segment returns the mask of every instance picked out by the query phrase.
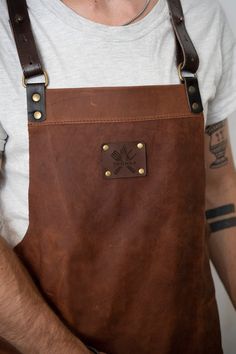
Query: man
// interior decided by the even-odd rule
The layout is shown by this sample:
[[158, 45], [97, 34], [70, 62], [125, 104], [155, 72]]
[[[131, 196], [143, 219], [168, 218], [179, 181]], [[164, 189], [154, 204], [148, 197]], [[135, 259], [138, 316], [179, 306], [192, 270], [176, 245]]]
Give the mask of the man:
[[[79, 134], [78, 125], [69, 131], [68, 138], [61, 141], [63, 149], [59, 153], [54, 147], [54, 140], [59, 140], [59, 127], [55, 136], [48, 125], [43, 136], [46, 152], [42, 151], [43, 144], [39, 147], [33, 137], [39, 126], [30, 126], [31, 141], [30, 148], [37, 155], [31, 155], [32, 188], [30, 192], [30, 208], [41, 195], [45, 196], [43, 180], [51, 165], [65, 172], [66, 185], [74, 184], [65, 195], [58, 172], [52, 185], [58, 185], [57, 194], [48, 188], [48, 200], [43, 197], [37, 207], [30, 211], [31, 224], [28, 230], [29, 218], [28, 214], [29, 154], [25, 94], [20, 82], [21, 72], [14, 41], [8, 20], [6, 1], [0, 0], [1, 14], [0, 68], [2, 85], [0, 98], [1, 114], [1, 139], [5, 149], [2, 160], [0, 266], [0, 335], [4, 341], [1, 353], [15, 352], [13, 347], [22, 353], [88, 353], [95, 350], [88, 345], [109, 353], [152, 353], [154, 348], [160, 353], [220, 353], [220, 340], [210, 336], [218, 333], [217, 316], [209, 304], [214, 302], [214, 290], [207, 285], [212, 281], [211, 276], [185, 270], [191, 265], [192, 252], [204, 246], [201, 239], [196, 238], [200, 231], [183, 228], [183, 222], [187, 225], [190, 219], [198, 219], [203, 208], [194, 190], [202, 190], [205, 180], [194, 176], [202, 162], [196, 150], [191, 150], [191, 142], [195, 147], [198, 139], [201, 148], [199, 121], [193, 117], [191, 128], [184, 124], [187, 113], [178, 116], [178, 140], [170, 124], [162, 131], [163, 143], [148, 150], [158, 134], [159, 125], [153, 136], [148, 131], [147, 156], [150, 177], [152, 174], [152, 158], [165, 150], [169, 161], [157, 160], [163, 175], [165, 166], [169, 166], [162, 178], [157, 177], [159, 198], [170, 203], [168, 213], [164, 213], [165, 205], [151, 205], [150, 210], [157, 219], [162, 215], [159, 222], [167, 225], [164, 234], [159, 223], [158, 237], [166, 239], [173, 233], [177, 236], [167, 244], [168, 253], [160, 253], [164, 243], [156, 244], [156, 240], [142, 244], [143, 256], [139, 253], [139, 268], [134, 268], [137, 244], [141, 242], [139, 237], [133, 239], [131, 248], [127, 251], [123, 244], [127, 241], [117, 230], [115, 240], [109, 237], [97, 254], [95, 247], [103, 241], [99, 221], [107, 200], [116, 199], [116, 218], [129, 234], [149, 207], [148, 200], [153, 200], [151, 194], [144, 200], [145, 183], [136, 191], [129, 209], [125, 209], [125, 194], [129, 192], [127, 186], [118, 192], [107, 184], [108, 193], [102, 204], [97, 197], [99, 190], [94, 191], [94, 207], [87, 209], [87, 200], [80, 189], [75, 201], [69, 202], [79, 187], [69, 178], [77, 167], [72, 153], [76, 150], [79, 163], [78, 171], [86, 171], [80, 177], [78, 185], [87, 179], [92, 190], [93, 179], [86, 172], [94, 155], [86, 155], [92, 145], [86, 125], [83, 134], [88, 144], [87, 150], [82, 150], [83, 160], [79, 160], [81, 137], [74, 141], [72, 136]], [[175, 39], [165, 0], [138, 1], [117, 0], [109, 1], [39, 0], [27, 0], [31, 22], [44, 65], [49, 73], [53, 99], [50, 103], [50, 115], [59, 117], [61, 128], [65, 123], [59, 116], [64, 102], [59, 88], [72, 88], [65, 100], [66, 111], [71, 112], [66, 120], [67, 128], [73, 118], [70, 103], [81, 105], [73, 96], [74, 88], [106, 87], [179, 84], [179, 79], [175, 64]], [[183, 0], [186, 26], [197, 49], [200, 60], [198, 76], [205, 115], [206, 217], [209, 223], [209, 253], [235, 307], [236, 305], [236, 210], [236, 178], [229, 138], [227, 118], [236, 108], [236, 44], [218, 2]], [[109, 289], [113, 283], [113, 277], [100, 283], [100, 303], [95, 303], [93, 283], [97, 276], [89, 267], [80, 266], [77, 276], [86, 275], [79, 279], [77, 298], [83, 290], [82, 284], [89, 277], [91, 291], [84, 300], [90, 307], [87, 313], [86, 332], [79, 328], [84, 319], [83, 309], [79, 308], [71, 315], [66, 298], [75, 300], [70, 291], [64, 266], [67, 254], [59, 253], [70, 246], [73, 238], [69, 226], [81, 195], [82, 203], [77, 228], [86, 213], [92, 214], [89, 223], [98, 223], [99, 227], [90, 233], [90, 224], [83, 226], [83, 232], [89, 237], [95, 231], [101, 236], [82, 253], [79, 248], [70, 250], [72, 258], [101, 258], [99, 272], [110, 267], [114, 278], [120, 285], [121, 292], [116, 294], [116, 302], [107, 304]], [[165, 296], [155, 298], [146, 322], [142, 323], [142, 318], [124, 317], [131, 307], [138, 313], [138, 307], [150, 301], [145, 289], [154, 271], [144, 255], [154, 259], [164, 257], [157, 267], [161, 267], [166, 257], [170, 259], [161, 272], [162, 278], [154, 282], [158, 292], [165, 287]], [[157, 321], [167, 318], [166, 328], [153, 345], [154, 337], [146, 335], [144, 349], [141, 342], [143, 337], [133, 337], [150, 327], [153, 310]], [[69, 240], [52, 238], [50, 224], [41, 210], [56, 211], [51, 219], [58, 224], [58, 235], [65, 216]], [[80, 100], [89, 109], [95, 108], [96, 115], [103, 106], [99, 119], [106, 115], [105, 107], [94, 95], [82, 90]], [[42, 235], [45, 227], [49, 244], [40, 243], [41, 234], [34, 242], [39, 242], [36, 253], [31, 243], [26, 253], [18, 247], [28, 242], [28, 234], [33, 241], [37, 228]], [[130, 272], [129, 284], [137, 272], [145, 269], [142, 285], [143, 292], [133, 292], [140, 284], [133, 285], [132, 294], [123, 273]], [[134, 112], [132, 94], [127, 102], [120, 93], [113, 98], [112, 90], [107, 92], [112, 101], [107, 118], [117, 102], [125, 102], [126, 111]], [[124, 123], [124, 128], [117, 126], [117, 136], [127, 130], [136, 134], [134, 140], [143, 138], [137, 126]], [[118, 167], [122, 151], [131, 162], [128, 166], [132, 170], [133, 152], [122, 149], [113, 155]], [[153, 221], [148, 218], [146, 223], [141, 224], [143, 236], [147, 238]], [[124, 224], [125, 211], [133, 208], [141, 216], [130, 216]], [[35, 280], [37, 288], [13, 249], [14, 246]], [[173, 173], [179, 175], [175, 186], [165, 185]], [[48, 259], [53, 258], [57, 248], [59, 252], [53, 268], [47, 267]], [[192, 175], [183, 166], [192, 158], [196, 163], [191, 165]], [[116, 324], [124, 318], [129, 331], [125, 331]], [[93, 326], [99, 315], [103, 320], [104, 328]], [[173, 229], [177, 216], [181, 219], [180, 231]], [[31, 258], [39, 259], [35, 268], [26, 262]], [[196, 235], [194, 244], [185, 240], [191, 233]], [[165, 274], [169, 276], [173, 266], [172, 281], [165, 283]], [[37, 159], [42, 168], [39, 175], [35, 174]], [[112, 235], [117, 226], [113, 224], [106, 231]], [[126, 262], [119, 272], [120, 258], [116, 258], [117, 254]], [[169, 187], [174, 197], [164, 199]], [[211, 338], [205, 347], [198, 340]], [[34, 111], [35, 119], [41, 119], [41, 111]], [[64, 151], [71, 162], [68, 166], [63, 158]], [[169, 106], [174, 106], [179, 99], [175, 95]], [[102, 147], [104, 155], [109, 147], [109, 141]], [[150, 102], [151, 90], [142, 103]], [[105, 170], [107, 179], [116, 172]], [[61, 276], [55, 286], [49, 287], [57, 278], [57, 273]], [[175, 281], [175, 276], [181, 277], [182, 287]], [[103, 262], [107, 249], [112, 256]], [[104, 142], [115, 137], [106, 133]], [[102, 136], [104, 130], [98, 127], [96, 134]], [[184, 291], [185, 286], [190, 291], [188, 300]], [[143, 150], [145, 141], [138, 144], [138, 149]], [[187, 325], [178, 332], [181, 321]], [[107, 322], [113, 338], [108, 337]], [[145, 168], [139, 168], [139, 174], [145, 174]], [[189, 142], [188, 148], [182, 145], [181, 141]], [[46, 224], [40, 224], [41, 213]], [[51, 182], [48, 174], [44, 184]], [[130, 263], [124, 256], [129, 252]], [[142, 210], [136, 207], [141, 200]], [[199, 323], [192, 322], [191, 314]], [[193, 307], [195, 303], [199, 306], [195, 312]], [[175, 302], [177, 307], [167, 308]], [[203, 320], [204, 312], [209, 321]], [[72, 284], [78, 282], [75, 275]], [[31, 96], [37, 101], [40, 96]], [[40, 187], [37, 191], [36, 178]], [[147, 124], [141, 130], [149, 129]], [[183, 187], [186, 194], [180, 194]], [[145, 175], [139, 181], [145, 181]], [[157, 323], [160, 330], [162, 323]]]

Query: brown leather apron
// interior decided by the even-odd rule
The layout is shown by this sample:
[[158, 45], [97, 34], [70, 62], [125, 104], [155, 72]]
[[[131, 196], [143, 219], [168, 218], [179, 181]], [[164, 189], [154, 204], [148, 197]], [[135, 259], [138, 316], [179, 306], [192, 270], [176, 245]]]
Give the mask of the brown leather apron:
[[[133, 87], [60, 89], [47, 89], [41, 84], [27, 85], [29, 120], [30, 180], [29, 193], [29, 228], [23, 240], [15, 249], [31, 273], [46, 299], [64, 322], [83, 342], [109, 354], [155, 353], [160, 354], [222, 354], [218, 314], [206, 243], [204, 141], [204, 120], [196, 75], [190, 75], [198, 66], [198, 57], [187, 34], [179, 1], [169, 1], [171, 17], [177, 40], [177, 63], [181, 58], [180, 75], [182, 82], [178, 85]], [[25, 26], [30, 34], [26, 9], [22, 0], [19, 8], [9, 0], [9, 9], [20, 57], [26, 79], [38, 74], [39, 64], [27, 69], [19, 33]], [[11, 351], [2, 349], [3, 354]]]

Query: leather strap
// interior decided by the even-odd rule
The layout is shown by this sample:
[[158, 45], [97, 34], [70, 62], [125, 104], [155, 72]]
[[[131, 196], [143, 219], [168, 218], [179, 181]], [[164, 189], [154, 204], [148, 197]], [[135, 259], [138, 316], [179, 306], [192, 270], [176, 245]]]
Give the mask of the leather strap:
[[[26, 0], [7, 0], [8, 7], [11, 24], [13, 31], [18, 52], [19, 57], [25, 78], [29, 78], [35, 76], [43, 74], [42, 65], [38, 53], [31, 27], [30, 21], [28, 13]], [[178, 66], [182, 63], [182, 70], [191, 72], [192, 73], [196, 73], [199, 66], [199, 59], [195, 48], [188, 34], [185, 24], [182, 6], [180, 0], [167, 0], [169, 7], [171, 21], [176, 36], [177, 44], [177, 57], [176, 61]]]
[[199, 113], [203, 112], [203, 108], [201, 96], [199, 88], [198, 81], [197, 77], [191, 77], [186, 76], [185, 78], [184, 76], [184, 81], [187, 99], [188, 101], [189, 107], [192, 113], [198, 114]]
[[41, 62], [32, 30], [26, 0], [7, 0], [10, 21], [15, 40], [16, 45], [19, 58], [23, 72], [27, 95], [28, 117], [29, 121], [35, 121], [40, 122], [46, 119], [46, 101], [45, 88], [46, 84], [40, 82], [33, 84], [27, 83], [27, 79], [37, 76], [43, 75], [45, 76]]
[[199, 67], [199, 58], [196, 50], [193, 44], [186, 28], [185, 23], [184, 15], [181, 3], [181, 0], [167, 0], [167, 4], [168, 3], [171, 22], [173, 27], [176, 39], [176, 62], [178, 69], [181, 81], [184, 83], [189, 107], [191, 112], [197, 114], [203, 112], [203, 108], [201, 96], [198, 83], [198, 79], [196, 74]]
[[[177, 68], [181, 65], [182, 81], [185, 84], [189, 107], [193, 113], [200, 113], [203, 109], [196, 73], [199, 66], [199, 58], [195, 48], [189, 36], [185, 24], [182, 6], [180, 0], [167, 0], [170, 14], [171, 22], [175, 33], [177, 46], [176, 51], [176, 58]], [[34, 76], [41, 75], [44, 73], [37, 49], [32, 30], [29, 17], [26, 0], [7, 0], [10, 19], [20, 60], [25, 78], [27, 79]], [[34, 86], [27, 85], [28, 110], [29, 120], [37, 119], [37, 121], [46, 120], [45, 103], [45, 87], [43, 88], [41, 84]], [[40, 93], [40, 101], [38, 102], [32, 101], [33, 90], [36, 94]], [[195, 76], [188, 75], [189, 73]], [[41, 118], [37, 118], [41, 115]]]
[[172, 25], [175, 33], [177, 45], [177, 57], [176, 61], [178, 66], [182, 63], [182, 70], [195, 74], [197, 72], [199, 65], [199, 58], [196, 50], [188, 34], [185, 24], [184, 15], [182, 7], [180, 0], [167, 0], [168, 3], [170, 16]]
[[8, 9], [9, 13], [10, 20], [20, 61], [23, 71], [24, 75], [26, 79], [43, 74], [43, 70], [41, 62], [38, 53], [32, 30], [29, 17], [26, 0], [7, 0]]
[[43, 83], [37, 83], [35, 84], [27, 84], [26, 87], [27, 97], [28, 117], [29, 121], [34, 122], [40, 122], [45, 120], [46, 118], [46, 103], [45, 84]]

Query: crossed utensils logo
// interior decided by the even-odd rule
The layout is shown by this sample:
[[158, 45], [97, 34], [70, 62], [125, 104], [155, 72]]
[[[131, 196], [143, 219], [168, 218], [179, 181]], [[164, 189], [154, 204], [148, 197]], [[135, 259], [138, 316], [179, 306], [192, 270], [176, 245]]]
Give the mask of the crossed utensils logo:
[[127, 168], [130, 172], [134, 174], [135, 173], [135, 169], [133, 166], [137, 163], [134, 160], [136, 153], [133, 153], [133, 149], [130, 149], [128, 152], [126, 145], [123, 145], [119, 152], [116, 150], [113, 151], [111, 155], [111, 157], [116, 161], [112, 164], [116, 167], [114, 171], [114, 174], [118, 174], [122, 168]]

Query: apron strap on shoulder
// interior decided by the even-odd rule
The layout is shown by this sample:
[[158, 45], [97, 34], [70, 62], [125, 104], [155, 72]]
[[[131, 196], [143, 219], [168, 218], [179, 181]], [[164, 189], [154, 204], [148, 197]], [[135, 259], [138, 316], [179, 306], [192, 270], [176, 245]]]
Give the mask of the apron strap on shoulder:
[[186, 71], [194, 74], [197, 72], [199, 65], [199, 58], [196, 50], [192, 42], [185, 25], [184, 15], [182, 7], [180, 0], [167, 0], [168, 3], [170, 16], [172, 25], [175, 33], [177, 45], [177, 67], [183, 71]]
[[14, 36], [19, 58], [23, 71], [25, 79], [28, 79], [35, 76], [43, 75], [43, 70], [40, 58], [37, 49], [32, 30], [29, 16], [27, 6], [26, 0], [7, 0], [8, 9], [9, 13], [10, 21]]
[[199, 57], [186, 28], [185, 23], [184, 15], [181, 3], [181, 0], [167, 0], [168, 3], [171, 22], [173, 27], [176, 39], [176, 62], [178, 70], [179, 77], [181, 81], [185, 86], [188, 103], [190, 110], [193, 113], [198, 114], [203, 112], [203, 108], [201, 96], [199, 88], [197, 75], [197, 71], [199, 67]]
[[[28, 114], [31, 121], [42, 121], [46, 119], [45, 100], [45, 88], [48, 82], [47, 75], [43, 68], [38, 52], [31, 26], [26, 0], [7, 0], [9, 15], [18, 53], [19, 59], [23, 70], [24, 80], [23, 80], [27, 90], [28, 104]], [[170, 14], [171, 22], [175, 33], [177, 46], [177, 63], [179, 74], [181, 81], [185, 83], [186, 91], [190, 108], [193, 113], [199, 113], [203, 110], [196, 72], [199, 66], [199, 58], [195, 48], [189, 36], [185, 26], [183, 10], [180, 0], [167, 0]], [[45, 84], [40, 83], [32, 85], [27, 83], [27, 79], [44, 74]], [[35, 89], [33, 93], [31, 89]]]
[[[20, 62], [23, 70], [23, 84], [26, 88], [27, 94], [28, 117], [30, 121], [35, 121], [39, 122], [46, 119], [46, 104], [45, 102], [46, 98], [45, 89], [48, 83], [47, 73], [43, 69], [32, 30], [26, 0], [7, 0], [8, 9], [10, 20], [10, 22], [14, 37]], [[28, 83], [28, 79], [38, 76], [42, 76], [43, 75], [45, 80], [44, 84], [40, 79], [36, 84]]]

